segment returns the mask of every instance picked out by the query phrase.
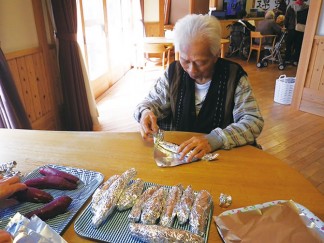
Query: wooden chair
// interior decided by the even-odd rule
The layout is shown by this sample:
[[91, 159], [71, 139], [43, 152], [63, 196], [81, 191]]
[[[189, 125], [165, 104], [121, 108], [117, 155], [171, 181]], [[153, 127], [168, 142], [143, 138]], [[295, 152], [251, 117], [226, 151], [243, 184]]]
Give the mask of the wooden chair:
[[[250, 51], [248, 57], [247, 62], [249, 62], [250, 56], [253, 50], [257, 51], [257, 63], [259, 62], [261, 51], [265, 51], [263, 50], [274, 48], [276, 37], [276, 35], [262, 35], [260, 32], [252, 31], [250, 33]], [[265, 45], [264, 41], [264, 38], [272, 38], [272, 41], [270, 45], [266, 43]]]
[[173, 45], [168, 45], [161, 43], [144, 43], [143, 49], [145, 61], [144, 59], [144, 66], [146, 66], [148, 62], [152, 62], [156, 65], [161, 64], [164, 70], [170, 63], [171, 55], [171, 50], [172, 52], [174, 48]]

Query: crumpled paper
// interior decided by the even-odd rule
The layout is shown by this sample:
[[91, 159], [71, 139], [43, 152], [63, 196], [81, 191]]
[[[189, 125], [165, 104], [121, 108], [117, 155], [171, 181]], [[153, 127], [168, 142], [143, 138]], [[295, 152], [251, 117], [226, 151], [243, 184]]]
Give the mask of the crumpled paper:
[[258, 208], [244, 212], [240, 211], [232, 214], [223, 214], [213, 217], [221, 234], [223, 239], [226, 243], [231, 242], [267, 243], [268, 242], [292, 243], [317, 242], [324, 242], [324, 235], [318, 228], [314, 226], [314, 223], [303, 214], [292, 200], [262, 208]]
[[5, 229], [12, 235], [14, 239], [13, 243], [27, 243], [31, 242], [36, 243], [68, 243], [64, 239], [47, 224], [35, 215], [29, 220], [18, 212], [11, 219], [7, 225]]

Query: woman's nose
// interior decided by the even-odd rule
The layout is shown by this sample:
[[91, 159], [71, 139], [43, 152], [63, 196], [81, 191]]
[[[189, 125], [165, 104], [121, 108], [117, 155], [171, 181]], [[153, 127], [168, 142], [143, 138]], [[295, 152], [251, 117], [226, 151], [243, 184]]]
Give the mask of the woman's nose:
[[195, 63], [189, 63], [188, 68], [188, 72], [196, 72], [196, 70], [197, 70], [195, 65], [193, 64]]

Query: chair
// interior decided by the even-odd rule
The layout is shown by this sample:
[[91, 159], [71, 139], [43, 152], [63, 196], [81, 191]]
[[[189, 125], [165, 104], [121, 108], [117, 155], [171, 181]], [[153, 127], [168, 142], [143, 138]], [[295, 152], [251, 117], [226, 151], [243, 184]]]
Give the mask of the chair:
[[[252, 31], [250, 33], [250, 49], [248, 57], [247, 62], [249, 62], [250, 57], [253, 50], [257, 51], [257, 63], [259, 62], [261, 51], [263, 51], [267, 49], [269, 50], [273, 48], [275, 44], [276, 36], [277, 35], [262, 35], [260, 32]], [[271, 45], [267, 44], [264, 43], [264, 38], [272, 38], [272, 43]]]
[[164, 70], [170, 63], [171, 53], [171, 52], [174, 48], [173, 45], [168, 45], [161, 43], [144, 43], [143, 49], [145, 61], [144, 59], [144, 65], [145, 67], [148, 62], [152, 62], [156, 65], [160, 63]]

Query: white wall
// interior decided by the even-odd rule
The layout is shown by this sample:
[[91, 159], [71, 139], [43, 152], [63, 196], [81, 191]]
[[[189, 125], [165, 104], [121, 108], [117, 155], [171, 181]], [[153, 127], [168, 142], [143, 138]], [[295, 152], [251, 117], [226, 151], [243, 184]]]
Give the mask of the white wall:
[[322, 3], [320, 15], [318, 23], [318, 26], [316, 34], [319, 35], [324, 36], [324, 1], [322, 1]]
[[144, 0], [144, 21], [147, 22], [159, 22], [159, 0]]
[[36, 28], [34, 18], [31, 0], [0, 0], [0, 37], [1, 47], [4, 53], [6, 53], [34, 47], [38, 47], [38, 41]]

